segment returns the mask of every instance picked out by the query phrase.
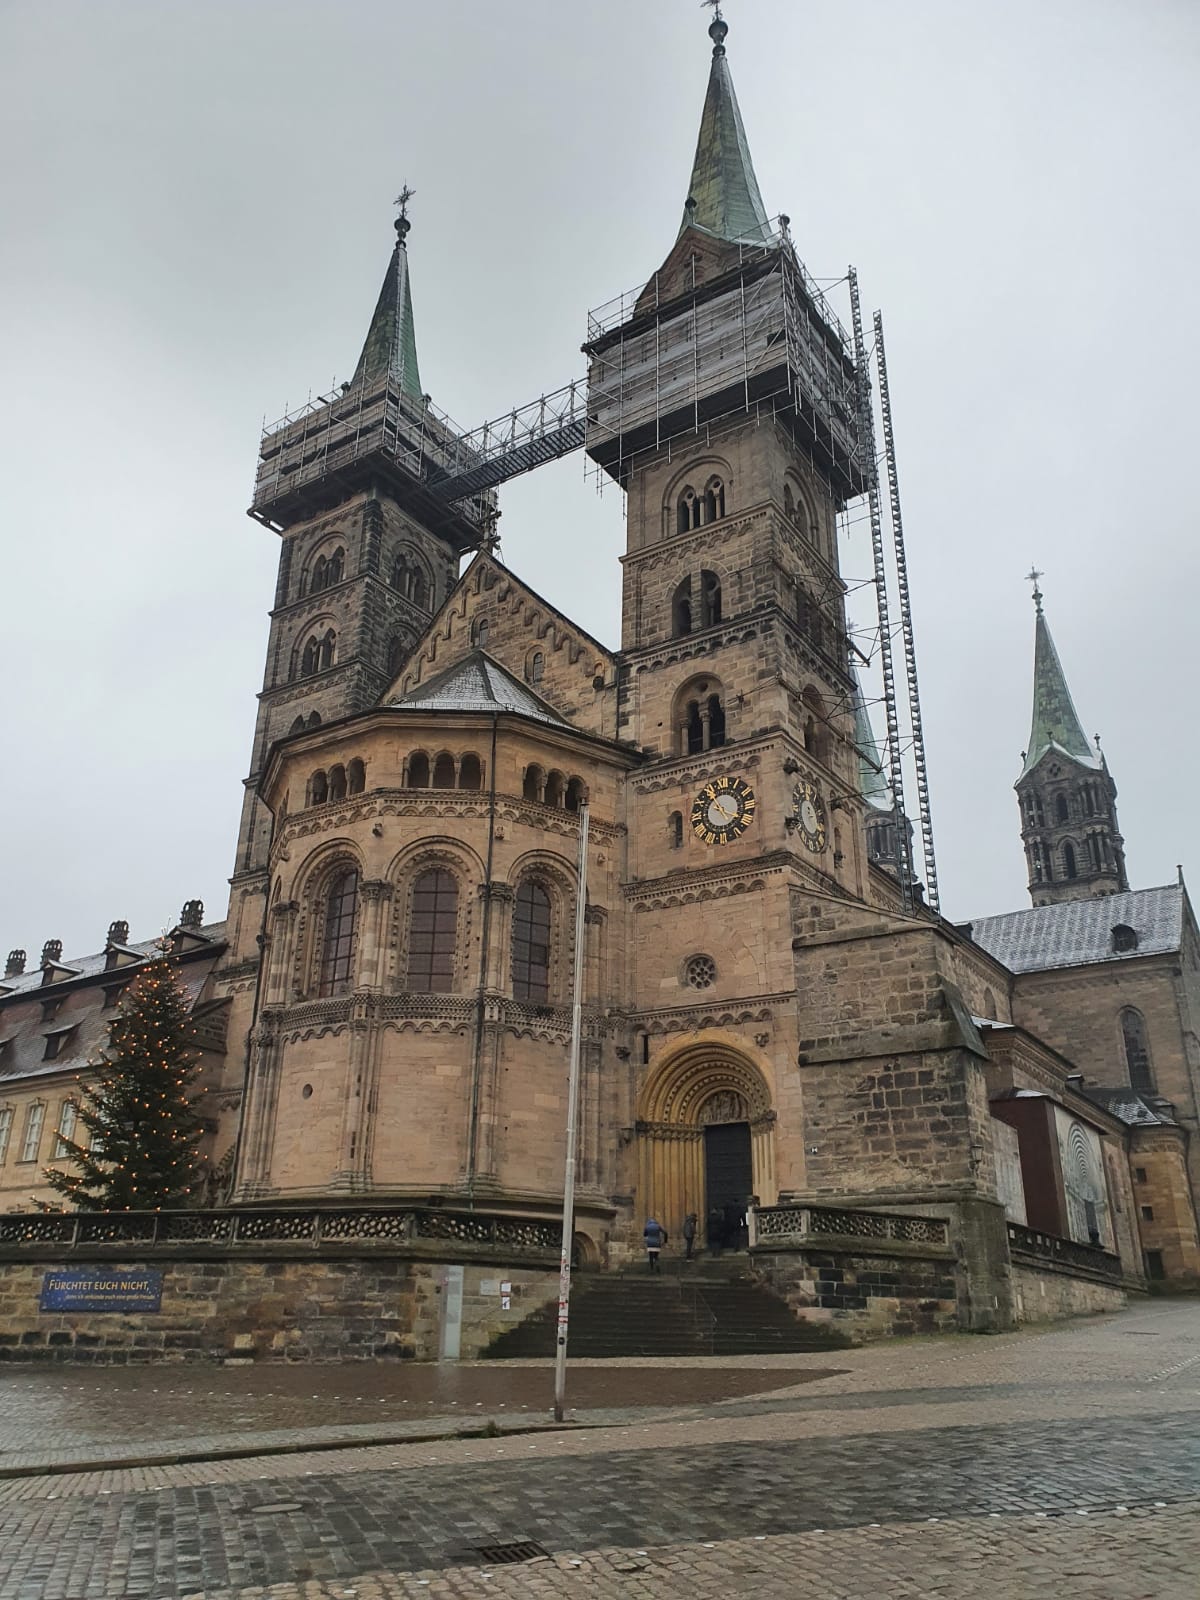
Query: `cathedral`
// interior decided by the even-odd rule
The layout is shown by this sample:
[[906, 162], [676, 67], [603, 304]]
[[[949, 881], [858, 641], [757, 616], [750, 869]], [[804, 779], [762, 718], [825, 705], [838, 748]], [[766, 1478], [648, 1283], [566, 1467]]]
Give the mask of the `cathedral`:
[[[226, 920], [206, 923], [191, 901], [171, 936], [193, 1003], [212, 1097], [208, 1207], [414, 1206], [546, 1222], [560, 1215], [574, 968], [583, 972], [576, 1215], [576, 1258], [600, 1270], [629, 1260], [651, 1215], [676, 1234], [685, 1215], [751, 1205], [751, 1245], [766, 1254], [799, 1216], [944, 1218], [958, 1276], [958, 1326], [988, 1328], [1033, 1315], [1050, 1273], [1132, 1289], [1200, 1274], [1200, 942], [1184, 883], [1130, 889], [1111, 772], [1077, 716], [1035, 579], [1033, 723], [1016, 786], [1032, 906], [963, 924], [946, 922], [910, 879], [900, 813], [855, 671], [837, 543], [839, 513], [868, 488], [856, 350], [799, 261], [786, 217], [769, 219], [759, 191], [718, 14], [693, 170], [670, 248], [644, 287], [589, 319], [587, 385], [560, 425], [626, 497], [620, 645], [600, 643], [498, 556], [495, 488], [514, 466], [460, 436], [422, 389], [406, 206], [352, 380], [264, 435], [251, 513], [281, 553]], [[103, 1042], [115, 997], [148, 950], [115, 923], [99, 955], [67, 960], [52, 941], [32, 968], [16, 949], [0, 982], [0, 1212], [50, 1197], [39, 1175], [74, 1125], [72, 1082]], [[576, 949], [579, 833], [585, 807], [589, 827], [582, 951]]]

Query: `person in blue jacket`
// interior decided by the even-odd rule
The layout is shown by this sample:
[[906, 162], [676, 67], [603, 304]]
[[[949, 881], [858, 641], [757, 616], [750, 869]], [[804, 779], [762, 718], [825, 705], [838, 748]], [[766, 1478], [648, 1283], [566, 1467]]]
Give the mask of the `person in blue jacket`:
[[644, 1242], [647, 1253], [649, 1270], [653, 1272], [659, 1272], [659, 1251], [666, 1245], [668, 1238], [666, 1231], [655, 1219], [649, 1218], [646, 1223], [643, 1233]]

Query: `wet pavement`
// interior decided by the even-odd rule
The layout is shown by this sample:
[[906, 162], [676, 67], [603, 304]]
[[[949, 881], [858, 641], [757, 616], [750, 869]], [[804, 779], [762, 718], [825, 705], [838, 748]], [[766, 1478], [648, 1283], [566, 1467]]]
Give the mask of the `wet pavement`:
[[[549, 1421], [553, 1403], [553, 1368], [545, 1364], [415, 1364], [379, 1366], [358, 1362], [337, 1365], [187, 1368], [55, 1368], [0, 1367], [0, 1476], [22, 1469], [246, 1451], [455, 1432], [495, 1424], [512, 1428]], [[701, 1407], [827, 1377], [835, 1370], [809, 1360], [805, 1366], [755, 1368], [714, 1363], [685, 1367], [669, 1364], [603, 1366], [571, 1364], [568, 1392], [569, 1412], [579, 1421], [607, 1422], [646, 1408]]]
[[[847, 1351], [840, 1371], [820, 1377], [816, 1360], [603, 1364], [585, 1370], [602, 1398], [687, 1386], [685, 1406], [606, 1408], [625, 1425], [360, 1447], [0, 1481], [0, 1600], [341, 1600], [408, 1600], [420, 1596], [574, 1597], [578, 1600], [857, 1600], [865, 1591], [898, 1598], [1026, 1600], [1057, 1592], [1076, 1600], [1191, 1600], [1200, 1592], [1200, 1302], [1147, 1305], [1119, 1316], [990, 1339], [950, 1338]], [[193, 1372], [165, 1384], [170, 1399], [141, 1392], [145, 1372], [94, 1372], [64, 1400], [62, 1371], [20, 1375], [76, 1427], [90, 1400], [143, 1417], [157, 1404], [166, 1418], [245, 1404], [311, 1405], [311, 1395], [255, 1388], [286, 1368], [221, 1372], [211, 1395]], [[319, 1369], [331, 1384], [320, 1405], [361, 1408], [406, 1397], [373, 1386], [401, 1379], [462, 1385], [449, 1399], [462, 1409], [478, 1380], [548, 1385], [550, 1368], [469, 1369], [372, 1371], [369, 1382], [333, 1387], [349, 1369]], [[535, 1561], [507, 1567], [495, 1546], [531, 1540]], [[447, 1390], [423, 1396], [444, 1411]], [[287, 1380], [298, 1385], [314, 1369], [295, 1369]], [[0, 1400], [19, 1392], [3, 1375]], [[756, 1386], [738, 1393], [731, 1374]], [[725, 1393], [696, 1402], [711, 1384]]]

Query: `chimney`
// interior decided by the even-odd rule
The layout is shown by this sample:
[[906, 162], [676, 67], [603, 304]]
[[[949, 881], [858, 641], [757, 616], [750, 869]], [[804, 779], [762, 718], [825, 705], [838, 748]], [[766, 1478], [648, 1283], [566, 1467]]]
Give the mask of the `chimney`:
[[62, 940], [52, 939], [44, 943], [41, 959], [41, 967], [43, 968], [60, 963], [62, 954]]
[[180, 915], [179, 924], [181, 928], [200, 928], [203, 922], [204, 908], [203, 901], [196, 899], [185, 901]]
[[22, 949], [14, 949], [8, 953], [4, 976], [10, 977], [24, 974], [26, 965], [26, 952]]
[[109, 927], [106, 941], [107, 945], [114, 945], [127, 946], [129, 941], [129, 925], [127, 921], [118, 920], [111, 923]]

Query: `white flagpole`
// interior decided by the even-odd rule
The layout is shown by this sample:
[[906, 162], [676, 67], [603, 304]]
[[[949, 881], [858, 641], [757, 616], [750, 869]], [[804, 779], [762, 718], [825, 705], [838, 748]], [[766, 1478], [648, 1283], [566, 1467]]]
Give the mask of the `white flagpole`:
[[555, 1369], [554, 1420], [560, 1423], [564, 1418], [567, 1346], [574, 1215], [577, 1111], [579, 1083], [589, 818], [586, 800], [579, 807], [579, 851], [574, 960], [572, 1025], [569, 1064], [562, 1236]]

